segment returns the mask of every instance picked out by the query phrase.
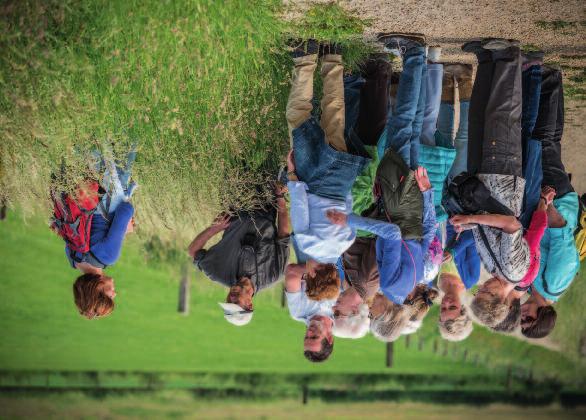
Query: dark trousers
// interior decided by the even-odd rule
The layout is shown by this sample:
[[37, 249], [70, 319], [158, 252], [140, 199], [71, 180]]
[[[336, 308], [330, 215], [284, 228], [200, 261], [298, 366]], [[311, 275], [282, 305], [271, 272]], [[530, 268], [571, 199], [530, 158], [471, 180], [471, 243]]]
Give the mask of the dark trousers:
[[563, 131], [564, 121], [564, 100], [562, 80], [562, 76], [560, 71], [544, 66], [542, 74], [542, 82], [538, 115], [533, 134], [533, 138], [538, 139], [542, 145], [542, 157], [543, 179], [542, 184], [551, 186], [555, 188], [559, 198], [567, 193], [574, 191], [567, 173], [562, 162], [561, 155], [561, 139]]
[[468, 165], [468, 171], [474, 173], [485, 173], [522, 176], [522, 145], [521, 126], [522, 104], [522, 87], [520, 51], [518, 47], [511, 47], [500, 51], [484, 51], [478, 54], [479, 63], [470, 101], [469, 120]]
[[363, 68], [362, 72], [365, 82], [361, 89], [359, 113], [355, 128], [355, 132], [362, 141], [364, 145], [369, 145], [376, 146], [387, 122], [389, 101], [389, 82], [391, 75], [391, 67], [389, 62], [383, 59], [368, 59]]

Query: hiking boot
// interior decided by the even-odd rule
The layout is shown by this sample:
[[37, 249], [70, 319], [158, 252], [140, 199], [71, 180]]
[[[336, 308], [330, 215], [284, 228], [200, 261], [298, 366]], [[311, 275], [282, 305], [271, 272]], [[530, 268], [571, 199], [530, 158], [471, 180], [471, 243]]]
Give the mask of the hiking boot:
[[289, 181], [288, 176], [288, 168], [285, 164], [285, 166], [282, 166], [279, 170], [276, 181], [282, 184], [283, 185], [287, 185], [288, 181]]
[[426, 40], [425, 35], [417, 33], [379, 33], [377, 36], [377, 41], [385, 45], [386, 49], [391, 50], [398, 50], [402, 56], [410, 49], [418, 47], [424, 47]]
[[318, 54], [320, 49], [320, 45], [318, 41], [314, 39], [303, 40], [301, 39], [292, 39], [287, 42], [289, 53], [294, 58], [302, 57], [304, 56]]
[[519, 47], [520, 44], [519, 41], [513, 39], [495, 38], [484, 38], [481, 42], [483, 48], [488, 50], [495, 51], [503, 50], [512, 47]]
[[429, 63], [438, 63], [440, 59], [442, 50], [441, 46], [437, 45], [435, 46], [430, 46], [428, 49], [427, 55], [427, 59]]
[[360, 74], [366, 79], [370, 79], [377, 78], [386, 77], [390, 76], [391, 72], [391, 65], [388, 53], [373, 53], [363, 62], [359, 64]]
[[473, 39], [463, 44], [461, 48], [464, 52], [470, 53], [477, 54], [484, 52], [485, 50], [483, 47], [480, 39]]
[[542, 66], [544, 58], [544, 52], [538, 49], [522, 49], [521, 57], [522, 61], [522, 71], [526, 70], [532, 66]]
[[319, 57], [322, 57], [326, 55], [342, 55], [343, 49], [341, 45], [341, 44], [334, 42], [325, 42], [320, 44], [319, 49]]

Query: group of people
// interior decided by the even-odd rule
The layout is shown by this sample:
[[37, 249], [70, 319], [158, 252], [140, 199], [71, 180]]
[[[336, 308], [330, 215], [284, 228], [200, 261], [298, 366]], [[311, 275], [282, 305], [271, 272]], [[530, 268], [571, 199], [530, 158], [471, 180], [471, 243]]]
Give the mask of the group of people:
[[[565, 120], [561, 71], [543, 64], [543, 51], [522, 51], [517, 40], [495, 38], [472, 40], [461, 46], [464, 51], [476, 55], [478, 65], [440, 62], [441, 46], [428, 46], [422, 34], [383, 33], [377, 36], [377, 51], [368, 56], [354, 74], [345, 74], [340, 44], [307, 40], [291, 41], [290, 48], [294, 66], [286, 115], [290, 144], [286, 165], [272, 181], [275, 199], [264, 207], [222, 214], [193, 239], [187, 250], [196, 267], [210, 279], [229, 288], [225, 301], [220, 304], [226, 320], [239, 327], [252, 321], [255, 296], [284, 277], [286, 301], [292, 319], [305, 323], [304, 356], [313, 363], [326, 360], [333, 351], [334, 337], [360, 338], [369, 333], [387, 343], [418, 330], [434, 301], [441, 301], [438, 327], [443, 338], [457, 342], [470, 336], [473, 320], [499, 332], [519, 331], [528, 338], [546, 337], [557, 321], [554, 305], [575, 277], [580, 265], [573, 234], [578, 223], [579, 201], [561, 159], [561, 139]], [[117, 204], [93, 218], [90, 251], [79, 255], [66, 250], [72, 266], [85, 273], [73, 285], [78, 311], [89, 318], [110, 314], [115, 296], [113, 281], [101, 271], [117, 259], [124, 235], [132, 223], [128, 174], [118, 167], [111, 172], [123, 180]], [[324, 91], [318, 108], [314, 96], [314, 74], [319, 62]], [[206, 242], [222, 232], [221, 240], [206, 250]], [[291, 243], [297, 262], [289, 263]], [[489, 276], [481, 282], [481, 266]], [[474, 297], [466, 292], [478, 284]]]

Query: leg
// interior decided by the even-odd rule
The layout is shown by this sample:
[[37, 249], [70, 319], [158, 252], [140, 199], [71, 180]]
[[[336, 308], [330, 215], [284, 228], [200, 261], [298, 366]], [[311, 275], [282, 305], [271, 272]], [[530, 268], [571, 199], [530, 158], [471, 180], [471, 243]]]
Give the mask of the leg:
[[522, 106], [522, 127], [523, 149], [523, 167], [524, 173], [528, 157], [528, 142], [530, 141], [537, 117], [540, 97], [542, 73], [541, 66], [536, 65], [530, 67], [522, 73], [522, 93], [523, 97]]
[[342, 56], [337, 54], [328, 54], [323, 57], [321, 73], [323, 82], [323, 97], [321, 103], [321, 126], [324, 131], [326, 140], [335, 150], [346, 152], [347, 149], [344, 137], [345, 118], [344, 107], [343, 72]]
[[442, 92], [443, 64], [438, 64], [434, 63], [427, 66], [427, 76], [425, 81], [426, 85], [426, 92], [425, 111], [423, 119], [423, 124], [421, 136], [421, 143], [431, 146], [435, 146], [435, 133], [439, 115]]
[[514, 46], [502, 50], [493, 51], [494, 67], [491, 90], [485, 113], [484, 137], [482, 143], [482, 162], [480, 166], [480, 172], [485, 173], [522, 176], [522, 149], [521, 126], [522, 100], [521, 65], [520, 51], [518, 47]]
[[359, 114], [359, 110], [361, 101], [361, 94], [362, 88], [366, 82], [362, 76], [358, 75], [350, 75], [343, 78], [344, 88], [345, 114], [345, 136], [348, 137], [351, 129], [356, 126]]
[[360, 106], [358, 118], [355, 128], [356, 135], [362, 140], [364, 145], [371, 145], [376, 146], [387, 122], [388, 114], [389, 83], [391, 72], [390, 63], [382, 58], [378, 58], [373, 60], [368, 60], [363, 69], [363, 75], [365, 79], [365, 83], [362, 87], [360, 101]]
[[286, 117], [288, 125], [291, 145], [292, 148], [292, 131], [300, 126], [310, 117], [312, 109], [313, 87], [313, 77], [315, 69], [317, 65], [317, 54], [313, 54], [305, 56], [294, 58], [295, 65], [292, 77], [291, 88], [286, 109]]
[[421, 74], [421, 79], [419, 95], [417, 106], [417, 110], [413, 124], [412, 133], [410, 141], [410, 168], [414, 170], [418, 167], [418, 160], [420, 140], [422, 131], [424, 115], [425, 115], [425, 109], [427, 93], [427, 85], [426, 81], [427, 77], [427, 63], [425, 59], [424, 61]]
[[425, 58], [425, 49], [422, 47], [415, 47], [406, 52], [403, 58], [403, 71], [401, 75], [397, 91], [395, 108], [387, 124], [387, 137], [386, 148], [391, 147], [400, 155], [409, 166], [411, 162], [411, 147], [410, 142], [413, 132], [413, 124], [416, 116], [421, 90], [421, 81]]
[[539, 108], [539, 112], [533, 133], [533, 138], [541, 141], [542, 147], [543, 184], [553, 186], [556, 190], [558, 196], [562, 196], [567, 193], [573, 191], [569, 178], [561, 159], [561, 138], [563, 131], [564, 109], [562, 78], [561, 73], [557, 70], [544, 67], [543, 72], [542, 85]]
[[491, 59], [490, 51], [479, 51], [477, 54], [479, 64], [478, 64], [476, 76], [472, 89], [469, 107], [468, 128], [468, 160], [467, 164], [468, 172], [476, 174], [479, 170], [483, 154], [482, 145], [484, 137], [485, 112], [490, 94], [494, 70], [495, 66]]
[[457, 175], [468, 170], [467, 166], [468, 160], [468, 124], [470, 101], [468, 100], [464, 100], [459, 103], [460, 117], [458, 129], [454, 142], [454, 147], [456, 150], [456, 156], [447, 178], [449, 182]]

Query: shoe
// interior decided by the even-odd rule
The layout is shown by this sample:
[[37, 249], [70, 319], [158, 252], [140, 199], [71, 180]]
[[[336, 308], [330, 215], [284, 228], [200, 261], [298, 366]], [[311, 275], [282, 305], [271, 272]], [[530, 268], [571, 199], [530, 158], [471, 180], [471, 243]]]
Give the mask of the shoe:
[[343, 50], [341, 44], [334, 42], [325, 42], [320, 44], [319, 49], [319, 57], [322, 57], [326, 55], [342, 55]]
[[495, 38], [486, 38], [481, 41], [482, 47], [485, 49], [494, 51], [503, 50], [512, 47], [519, 47], [520, 44], [519, 41], [511, 39]]
[[288, 170], [287, 166], [284, 166], [279, 169], [279, 170], [276, 181], [282, 184], [283, 185], [287, 185], [288, 181], [289, 181], [288, 176]]
[[443, 81], [446, 85], [446, 89], [442, 89], [442, 101], [446, 102], [453, 103], [454, 99], [454, 83], [456, 83], [458, 89], [460, 101], [470, 100], [473, 84], [472, 77], [473, 71], [473, 67], [471, 64], [459, 63], [448, 63], [444, 65], [444, 77]]
[[532, 49], [530, 50], [523, 50], [521, 54], [522, 60], [522, 64], [523, 70], [530, 67], [534, 65], [543, 65], [544, 56], [544, 52], [540, 50], [536, 49]]
[[358, 65], [360, 72], [363, 77], [367, 79], [387, 76], [388, 77], [391, 73], [391, 65], [390, 58], [388, 53], [373, 53], [368, 56], [368, 58]]
[[438, 63], [440, 59], [442, 50], [441, 46], [429, 46], [427, 54], [427, 58], [429, 63]]
[[485, 50], [483, 47], [480, 39], [473, 39], [463, 44], [461, 48], [464, 52], [476, 54]]
[[320, 45], [318, 41], [314, 39], [303, 40], [301, 39], [290, 39], [287, 43], [289, 49], [290, 55], [294, 58], [302, 57], [304, 56], [318, 54], [320, 49]]
[[425, 35], [417, 33], [379, 33], [377, 36], [377, 41], [385, 45], [387, 50], [398, 50], [401, 55], [405, 54], [409, 49], [419, 47], [425, 46], [426, 40]]

